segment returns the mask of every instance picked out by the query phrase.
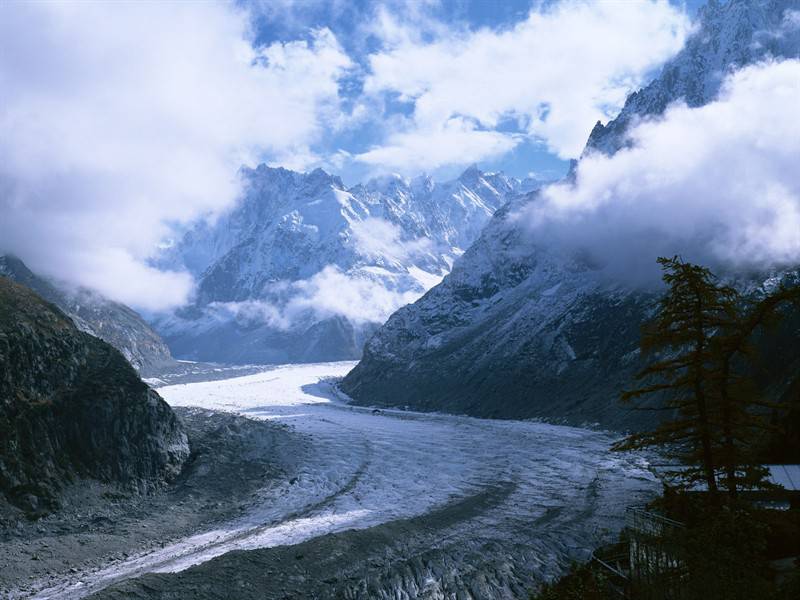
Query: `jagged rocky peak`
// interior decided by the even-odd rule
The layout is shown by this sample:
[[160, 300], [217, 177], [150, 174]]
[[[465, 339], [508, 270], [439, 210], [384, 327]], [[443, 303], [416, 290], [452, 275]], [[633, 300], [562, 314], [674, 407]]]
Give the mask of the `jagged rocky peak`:
[[12, 255], [0, 256], [0, 274], [30, 288], [43, 298], [59, 307], [75, 324], [79, 329], [102, 339], [119, 350], [138, 371], [148, 374], [174, 361], [166, 344], [142, 317], [132, 309], [120, 303], [112, 301], [98, 293], [86, 288], [73, 286], [37, 275], [29, 269], [21, 259]]
[[31, 514], [42, 514], [58, 507], [60, 495], [65, 486], [86, 477], [121, 486], [129, 491], [144, 493], [159, 487], [177, 476], [189, 454], [187, 438], [173, 412], [165, 402], [139, 378], [135, 371], [118, 351], [98, 338], [78, 330], [72, 321], [54, 305], [45, 301], [28, 288], [0, 276], [0, 501], [5, 500]]
[[619, 115], [605, 126], [599, 121], [592, 131], [584, 152], [600, 151], [610, 155], [625, 145], [625, 132], [632, 120], [660, 114], [673, 102], [682, 101], [692, 107], [704, 105], [715, 98], [726, 75], [742, 66], [774, 58], [792, 58], [800, 56], [800, 28], [799, 24], [800, 4], [795, 0], [729, 0], [725, 2], [712, 1], [700, 9], [696, 32], [691, 35], [682, 51], [664, 65], [659, 76], [645, 88], [630, 95]]
[[473, 163], [459, 176], [458, 180], [467, 185], [473, 185], [477, 183], [484, 174], [479, 170], [478, 165]]
[[415, 194], [422, 195], [426, 195], [431, 193], [436, 185], [432, 177], [424, 173], [411, 180], [410, 186]]

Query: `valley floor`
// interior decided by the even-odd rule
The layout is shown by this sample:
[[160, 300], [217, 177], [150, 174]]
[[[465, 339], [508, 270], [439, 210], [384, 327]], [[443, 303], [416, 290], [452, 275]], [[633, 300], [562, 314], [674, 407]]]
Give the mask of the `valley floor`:
[[573, 559], [586, 557], [590, 549], [613, 536], [622, 525], [625, 506], [644, 503], [658, 488], [642, 457], [608, 452], [612, 438], [605, 433], [532, 422], [484, 420], [466, 417], [370, 409], [345, 405], [334, 384], [354, 363], [281, 366], [238, 378], [165, 386], [158, 390], [171, 405], [231, 413], [284, 428], [292, 441], [274, 447], [292, 456], [274, 457], [283, 477], [259, 479], [261, 485], [236, 517], [202, 528], [195, 533], [100, 567], [75, 573], [29, 595], [35, 598], [387, 598], [524, 598], [541, 580], [557, 575]]

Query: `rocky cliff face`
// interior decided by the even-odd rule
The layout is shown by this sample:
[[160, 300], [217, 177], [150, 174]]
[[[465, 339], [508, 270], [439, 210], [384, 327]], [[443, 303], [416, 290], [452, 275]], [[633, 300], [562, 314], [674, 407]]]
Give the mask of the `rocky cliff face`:
[[[398, 310], [366, 344], [363, 359], [345, 379], [341, 387], [358, 402], [397, 405], [491, 417], [544, 417], [579, 424], [596, 422], [614, 428], [638, 428], [653, 418], [653, 413], [621, 409], [618, 396], [642, 365], [639, 355], [640, 324], [653, 314], [655, 296], [609, 281], [590, 261], [538, 243], [522, 232], [522, 225], [508, 216], [537, 201], [536, 192], [517, 199], [496, 213], [474, 245], [456, 262], [450, 275], [414, 304]], [[714, 98], [723, 75], [730, 69], [768, 57], [800, 55], [800, 27], [779, 35], [797, 3], [778, 0], [759, 2], [732, 0], [725, 4], [712, 3], [702, 12], [700, 27], [681, 52], [645, 90], [631, 96], [619, 117], [606, 126], [596, 126], [585, 151], [613, 153], [626, 144], [625, 131], [632, 121], [662, 112], [670, 102], [683, 98], [695, 106]], [[787, 354], [784, 365], [797, 360], [800, 348]], [[753, 281], [747, 283], [757, 295], [761, 283]], [[775, 381], [783, 381], [788, 374], [774, 372]]]
[[478, 235], [493, 213], [510, 197], [530, 185], [496, 173], [483, 173], [473, 166], [455, 180], [440, 184], [425, 176], [410, 180], [397, 176], [387, 176], [347, 189], [339, 178], [318, 170], [305, 174], [260, 165], [256, 170], [244, 169], [245, 193], [238, 206], [213, 224], [199, 223], [160, 258], [159, 265], [188, 270], [199, 279], [195, 303], [159, 320], [157, 325], [177, 356], [194, 359], [233, 362], [301, 362], [358, 358], [365, 340], [393, 310], [419, 297], [449, 271], [451, 264]]
[[19, 259], [13, 256], [0, 256], [0, 276], [7, 277], [30, 288], [47, 301], [54, 304], [70, 317], [80, 330], [100, 338], [115, 347], [140, 372], [149, 373], [173, 361], [168, 347], [160, 337], [144, 320], [140, 315], [125, 305], [110, 300], [93, 291], [83, 288], [70, 288], [48, 280], [34, 273]]
[[0, 492], [8, 501], [31, 513], [45, 512], [58, 506], [59, 490], [68, 482], [85, 477], [117, 483], [131, 490], [145, 492], [175, 478], [189, 453], [186, 436], [169, 406], [143, 382], [122, 355], [107, 343], [79, 330], [66, 315], [25, 287], [0, 276]]

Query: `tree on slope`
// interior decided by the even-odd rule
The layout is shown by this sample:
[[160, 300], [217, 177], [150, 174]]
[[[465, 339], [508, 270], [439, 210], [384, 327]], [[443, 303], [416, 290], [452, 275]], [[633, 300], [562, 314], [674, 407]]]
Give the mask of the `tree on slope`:
[[719, 466], [715, 456], [719, 433], [715, 420], [712, 392], [714, 352], [712, 337], [720, 328], [730, 328], [736, 317], [736, 307], [739, 297], [735, 289], [720, 285], [708, 269], [685, 262], [678, 256], [658, 259], [668, 291], [661, 301], [658, 317], [643, 330], [641, 346], [644, 353], [657, 353], [657, 359], [639, 373], [638, 378], [654, 382], [623, 394], [623, 401], [630, 401], [654, 393], [660, 393], [667, 397], [664, 408], [676, 414], [673, 418], [663, 421], [654, 431], [633, 434], [615, 447], [620, 450], [645, 448], [654, 446], [667, 448], [670, 454], [688, 467], [680, 475], [687, 488], [700, 481], [705, 483], [713, 498], [718, 490], [716, 473]]
[[766, 409], [776, 409], [776, 405], [763, 399], [751, 375], [756, 358], [751, 339], [756, 331], [776, 324], [780, 316], [780, 309], [789, 304], [800, 305], [800, 287], [782, 287], [744, 308], [729, 327], [721, 329], [714, 339], [713, 387], [717, 396], [716, 401], [721, 432], [721, 446], [719, 450], [719, 462], [724, 468], [724, 485], [729, 495], [735, 498], [739, 489], [764, 487], [767, 472], [756, 460], [757, 442], [761, 433], [770, 428], [766, 418]]
[[679, 257], [659, 258], [668, 290], [661, 302], [658, 317], [643, 330], [642, 351], [655, 354], [655, 360], [638, 375], [639, 379], [646, 379], [649, 384], [623, 394], [623, 401], [631, 401], [653, 393], [661, 393], [666, 399], [663, 408], [675, 414], [653, 431], [631, 435], [615, 447], [621, 450], [658, 446], [664, 448], [688, 468], [679, 475], [685, 489], [703, 481], [714, 499], [718, 491], [717, 477], [721, 474], [727, 493], [734, 498], [738, 489], [765, 487], [766, 470], [755, 462], [755, 443], [761, 430], [767, 427], [765, 407], [772, 406], [763, 400], [750, 376], [755, 358], [749, 342], [755, 331], [777, 320], [780, 308], [789, 302], [800, 303], [800, 287], [782, 288], [756, 302], [747, 303], [735, 289], [721, 284], [708, 269], [682, 261]]

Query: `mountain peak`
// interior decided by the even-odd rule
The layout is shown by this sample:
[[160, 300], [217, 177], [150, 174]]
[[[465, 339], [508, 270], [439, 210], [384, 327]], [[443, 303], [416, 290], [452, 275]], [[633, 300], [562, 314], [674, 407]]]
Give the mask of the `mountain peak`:
[[629, 96], [620, 114], [604, 126], [598, 122], [590, 134], [584, 154], [596, 151], [611, 155], [627, 144], [626, 133], [628, 127], [635, 119], [663, 113], [669, 104], [680, 100], [692, 107], [701, 106], [715, 99], [726, 75], [735, 69], [764, 60], [800, 57], [800, 28], [793, 25], [793, 16], [797, 0], [728, 0], [728, 2], [710, 2], [699, 12], [698, 27], [687, 40], [683, 49], [664, 65], [659, 75], [645, 87]]
[[477, 181], [483, 174], [478, 167], [477, 164], [473, 163], [460, 175], [458, 179], [463, 183], [471, 183]]

